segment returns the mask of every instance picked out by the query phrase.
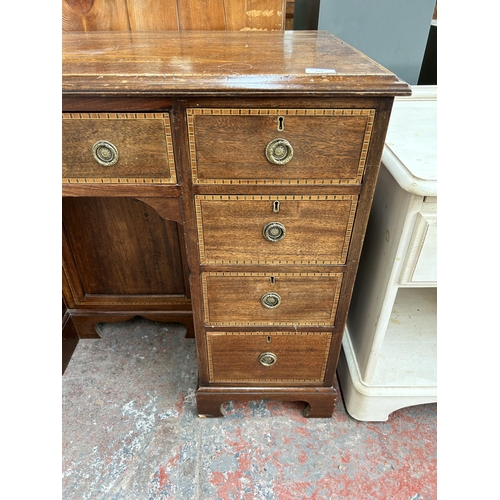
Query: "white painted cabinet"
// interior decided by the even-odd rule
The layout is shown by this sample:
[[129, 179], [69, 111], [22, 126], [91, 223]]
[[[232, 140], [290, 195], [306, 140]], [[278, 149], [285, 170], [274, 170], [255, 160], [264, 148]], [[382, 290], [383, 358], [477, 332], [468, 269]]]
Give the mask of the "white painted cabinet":
[[436, 260], [437, 230], [436, 123], [437, 86], [416, 86], [411, 97], [396, 98], [386, 139], [381, 168], [349, 313], [337, 372], [346, 409], [353, 418], [364, 421], [385, 421], [391, 412], [402, 407], [437, 401], [437, 299], [437, 271]]

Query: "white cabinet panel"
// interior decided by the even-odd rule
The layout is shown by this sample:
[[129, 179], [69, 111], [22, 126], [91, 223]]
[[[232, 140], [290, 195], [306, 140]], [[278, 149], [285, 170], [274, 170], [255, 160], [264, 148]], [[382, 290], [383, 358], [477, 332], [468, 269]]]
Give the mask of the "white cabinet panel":
[[421, 88], [413, 87], [413, 96], [406, 98], [396, 98], [384, 149], [381, 168], [348, 317], [337, 371], [346, 409], [353, 418], [365, 421], [385, 421], [392, 412], [403, 407], [437, 401], [437, 203], [436, 152], [436, 108], [437, 86]]

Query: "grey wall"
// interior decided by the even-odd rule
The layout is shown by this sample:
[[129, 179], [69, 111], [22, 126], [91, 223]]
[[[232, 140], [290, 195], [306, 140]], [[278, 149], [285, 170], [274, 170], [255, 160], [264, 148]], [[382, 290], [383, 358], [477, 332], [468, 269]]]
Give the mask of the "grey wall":
[[293, 30], [318, 30], [318, 23], [320, 0], [295, 0], [294, 5], [294, 21]]
[[327, 30], [367, 55], [393, 72], [412, 86], [417, 84], [431, 24], [432, 17], [436, 0], [321, 0], [319, 9], [318, 30]]

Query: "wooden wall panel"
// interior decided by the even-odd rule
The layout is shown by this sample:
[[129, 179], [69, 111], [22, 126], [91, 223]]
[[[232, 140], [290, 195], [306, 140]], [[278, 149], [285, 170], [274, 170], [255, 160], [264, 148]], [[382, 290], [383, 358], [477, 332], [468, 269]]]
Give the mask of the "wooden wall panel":
[[129, 18], [127, 9], [126, 0], [62, 0], [62, 27], [63, 31], [126, 31], [130, 30]]
[[62, 0], [62, 30], [67, 31], [173, 31], [196, 30], [274, 30], [283, 31], [285, 24], [285, 0]]
[[194, 0], [183, 1], [178, 1], [180, 31], [187, 30], [225, 30], [224, 0]]
[[179, 31], [179, 15], [176, 1], [142, 0], [125, 0], [128, 12], [129, 22], [131, 31]]
[[225, 10], [226, 30], [262, 30], [266, 31], [275, 30], [279, 31], [284, 29], [285, 17], [285, 6], [283, 1], [279, 0], [256, 0], [236, 1], [226, 0], [224, 3]]

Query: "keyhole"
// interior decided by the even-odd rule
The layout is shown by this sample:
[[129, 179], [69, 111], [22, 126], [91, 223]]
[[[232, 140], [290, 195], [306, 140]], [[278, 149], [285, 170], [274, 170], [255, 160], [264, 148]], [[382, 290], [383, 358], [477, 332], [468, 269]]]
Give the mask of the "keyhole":
[[275, 277], [273, 276], [271, 276], [269, 282], [270, 280], [270, 284], [275, 284]]
[[267, 336], [267, 343], [271, 343], [271, 336]]
[[273, 212], [278, 213], [280, 208], [280, 204], [277, 200], [273, 202]]
[[279, 118], [278, 116], [278, 131], [283, 131], [284, 129], [284, 117], [280, 116]]

